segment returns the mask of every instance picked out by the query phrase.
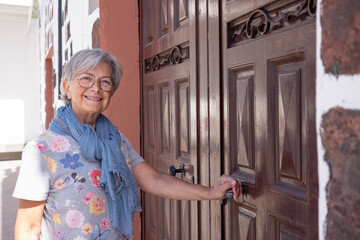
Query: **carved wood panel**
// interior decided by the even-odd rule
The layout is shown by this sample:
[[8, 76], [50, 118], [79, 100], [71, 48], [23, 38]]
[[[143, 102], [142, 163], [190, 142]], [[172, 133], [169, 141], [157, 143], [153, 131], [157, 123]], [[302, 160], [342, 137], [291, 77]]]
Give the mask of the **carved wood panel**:
[[160, 85], [159, 97], [160, 101], [159, 105], [160, 113], [160, 127], [161, 131], [160, 136], [160, 154], [170, 154], [170, 91], [169, 87], [167, 82], [167, 84]]
[[283, 220], [272, 215], [269, 215], [269, 235], [271, 239], [275, 239], [294, 240], [298, 240], [307, 239], [304, 231], [300, 229], [296, 226], [294, 226]]
[[306, 81], [305, 68], [305, 52], [297, 52], [299, 53], [282, 56], [275, 59], [271, 59], [268, 64], [269, 69], [269, 80], [274, 83], [271, 90], [274, 104], [273, 112], [275, 135], [275, 150], [274, 175], [275, 182], [272, 186], [273, 190], [281, 191], [288, 195], [305, 199], [306, 195], [306, 155], [305, 150], [306, 133], [304, 116], [306, 116], [305, 109], [306, 102], [305, 85]]
[[174, 29], [175, 31], [181, 27], [188, 24], [189, 12], [189, 7], [188, 9], [189, 1], [187, 0], [174, 0]]
[[256, 215], [255, 213], [243, 208], [239, 208], [238, 217], [238, 221], [239, 225], [238, 230], [238, 235], [237, 239], [253, 240], [257, 239], [256, 236]]
[[146, 133], [145, 131], [146, 143], [146, 147], [147, 151], [152, 152], [156, 151], [155, 150], [155, 94], [153, 86], [148, 86], [145, 90], [145, 97], [146, 101], [145, 110], [145, 125]]
[[160, 19], [158, 27], [158, 38], [160, 38], [164, 36], [164, 35], [168, 33], [169, 27], [168, 23], [169, 19], [169, 15], [168, 0], [162, 0], [158, 2], [159, 13], [159, 17]]
[[155, 20], [154, 1], [149, 1], [145, 0], [147, 1], [143, 1], [143, 5], [144, 9], [143, 14], [143, 19], [145, 24], [142, 25], [143, 32], [141, 33], [143, 34], [142, 37], [144, 42], [144, 46], [148, 45], [152, 43], [154, 39], [154, 26], [155, 26], [154, 22]]
[[175, 82], [176, 114], [176, 123], [177, 139], [176, 150], [177, 154], [176, 159], [180, 160], [185, 163], [189, 163], [190, 145], [190, 141], [189, 124], [190, 120], [189, 115], [189, 84], [188, 79], [183, 79]]
[[255, 164], [254, 155], [254, 128], [253, 124], [254, 114], [254, 69], [252, 65], [243, 65], [234, 67], [229, 70], [230, 86], [229, 86], [231, 102], [230, 118], [232, 119], [233, 130], [230, 134], [234, 142], [234, 156], [237, 161], [238, 166], [240, 170], [254, 175]]

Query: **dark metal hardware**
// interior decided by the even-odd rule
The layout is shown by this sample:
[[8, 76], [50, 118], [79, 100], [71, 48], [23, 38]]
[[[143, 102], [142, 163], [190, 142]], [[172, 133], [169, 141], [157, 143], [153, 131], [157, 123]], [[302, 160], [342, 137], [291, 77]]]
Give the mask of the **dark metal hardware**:
[[175, 166], [171, 165], [168, 170], [169, 175], [174, 176], [178, 173], [182, 173], [181, 174], [182, 179], [184, 176], [184, 169], [185, 165], [183, 164], [181, 164], [179, 169], [176, 169]]
[[[233, 196], [234, 194], [232, 189], [228, 189], [225, 194], [224, 200], [223, 198], [221, 201], [221, 205], [225, 206], [224, 205], [228, 202], [226, 201], [232, 201], [234, 199]], [[244, 183], [245, 182], [239, 181], [242, 191], [242, 193], [239, 197], [239, 202], [244, 202], [244, 196], [246, 196], [248, 192], [247, 187]]]

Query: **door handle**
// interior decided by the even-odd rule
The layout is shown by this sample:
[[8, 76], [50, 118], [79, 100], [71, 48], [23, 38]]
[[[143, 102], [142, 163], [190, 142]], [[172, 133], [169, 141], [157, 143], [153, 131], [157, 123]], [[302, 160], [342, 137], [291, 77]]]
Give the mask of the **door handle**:
[[177, 168], [176, 170], [175, 166], [171, 165], [168, 170], [169, 175], [174, 176], [178, 173], [182, 173], [181, 174], [182, 179], [184, 176], [184, 171], [185, 171], [184, 169], [185, 165], [183, 164], [181, 164], [178, 170]]
[[[225, 194], [224, 200], [223, 198], [221, 201], [221, 205], [224, 205], [228, 202], [226, 201], [232, 201], [234, 199], [233, 196], [234, 194], [232, 189], [228, 189]], [[240, 185], [242, 190], [242, 194], [239, 197], [239, 202], [244, 202], [244, 196], [247, 195], [248, 191], [247, 186], [243, 183], [245, 182], [240, 181]]]

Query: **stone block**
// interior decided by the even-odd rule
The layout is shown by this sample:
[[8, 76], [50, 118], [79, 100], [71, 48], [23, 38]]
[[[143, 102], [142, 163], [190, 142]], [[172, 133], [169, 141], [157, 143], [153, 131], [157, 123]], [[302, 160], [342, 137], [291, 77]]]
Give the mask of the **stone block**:
[[325, 72], [335, 74], [333, 75], [346, 74], [353, 74], [360, 73], [360, 0], [322, 0], [322, 7], [321, 21], [322, 31], [321, 56], [325, 68]]
[[340, 108], [333, 108], [322, 116], [321, 133], [322, 142], [325, 149], [325, 159], [328, 163], [330, 168], [330, 179], [327, 185], [328, 211], [326, 222], [327, 228], [326, 235], [326, 239], [360, 239], [360, 110], [351, 110]]

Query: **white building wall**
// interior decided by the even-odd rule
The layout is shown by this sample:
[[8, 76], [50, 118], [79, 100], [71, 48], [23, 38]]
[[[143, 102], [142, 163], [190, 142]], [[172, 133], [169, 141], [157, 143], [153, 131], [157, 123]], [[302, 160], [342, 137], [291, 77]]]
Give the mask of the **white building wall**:
[[[70, 42], [72, 45], [72, 50], [73, 54], [83, 49], [88, 49], [92, 48], [92, 30], [94, 22], [99, 18], [99, 9], [98, 7], [89, 14], [89, 1], [68, 1], [68, 15], [65, 19], [63, 28], [62, 33], [62, 46], [63, 50], [62, 57], [62, 62], [64, 66], [65, 60], [65, 49], [68, 49], [69, 55], [70, 58]], [[56, 53], [55, 57], [56, 65], [53, 65], [57, 72], [58, 64], [58, 43], [59, 45], [57, 30], [56, 33], [54, 31], [54, 48]], [[58, 91], [59, 93], [59, 83], [54, 90], [54, 101], [55, 109], [63, 105], [63, 102], [59, 98]], [[70, 32], [71, 36], [66, 42], [65, 38], [65, 30], [66, 26], [70, 21]], [[54, 11], [54, 26], [57, 26], [57, 11], [58, 10]], [[54, 3], [54, 9], [57, 9], [58, 6]], [[62, 7], [63, 11], [65, 7], [64, 2]]]
[[[39, 112], [40, 104], [39, 53], [39, 28], [38, 19], [30, 20], [32, 0], [0, 0], [0, 152], [17, 151], [21, 151], [25, 143], [36, 136], [40, 134], [40, 116]], [[17, 200], [11, 197], [14, 188], [20, 165], [20, 160], [12, 161], [0, 161], [0, 239], [14, 239], [14, 229], [17, 207]]]
[[[45, 128], [46, 115], [45, 110], [45, 104], [46, 106], [44, 91], [45, 93], [45, 88], [46, 84], [45, 79], [45, 58], [46, 58], [45, 54], [47, 54], [45, 51], [45, 19], [40, 17], [39, 22], [39, 55], [40, 53], [39, 62], [39, 70], [40, 90], [41, 94], [40, 99], [40, 130], [42, 132], [44, 132]], [[43, 3], [41, 2], [40, 1], [39, 8], [39, 16], [44, 16], [45, 12], [45, 8]]]
[[[64, 22], [62, 30], [62, 51], [61, 55], [62, 59], [62, 66], [66, 62], [65, 57], [65, 50], [68, 49], [68, 53], [70, 58], [70, 42], [72, 45], [72, 53], [74, 54], [78, 51], [83, 49], [92, 48], [92, 28], [94, 23], [99, 16], [98, 1], [91, 0], [91, 6], [89, 7], [89, 1], [68, 1], [68, 12], [65, 16], [65, 0], [62, 0], [62, 11], [64, 14]], [[41, 30], [40, 38], [41, 54], [40, 64], [41, 68], [41, 90], [45, 91], [45, 59], [47, 53], [44, 48], [45, 44], [45, 34], [47, 30], [44, 28], [45, 24], [45, 8], [46, 0], [40, 0], [39, 3], [40, 12]], [[52, 0], [53, 8], [53, 20], [52, 25], [53, 39], [53, 43], [52, 47], [53, 51], [52, 60], [54, 71], [58, 74], [59, 56], [59, 47], [58, 24], [58, 1]], [[55, 110], [64, 104], [63, 103], [59, 95], [59, 76], [57, 76], [56, 84], [54, 90], [54, 105]], [[66, 42], [65, 37], [65, 28], [70, 21], [70, 37]], [[45, 111], [42, 114], [42, 126], [45, 127]], [[42, 96], [42, 112], [45, 108], [44, 96]], [[89, 8], [93, 8], [94, 10], [89, 14]]]
[[322, 37], [321, 34], [322, 30], [320, 22], [321, 12], [321, 6], [322, 0], [318, 0], [317, 19], [317, 58], [316, 62], [317, 66], [316, 89], [316, 109], [317, 117], [316, 115], [317, 129], [318, 160], [319, 192], [319, 240], [325, 239], [326, 228], [325, 221], [327, 213], [326, 184], [328, 183], [330, 174], [328, 164], [325, 162], [324, 157], [325, 152], [322, 145], [320, 133], [321, 133], [321, 125], [322, 115], [332, 108], [338, 106], [349, 109], [360, 109], [360, 76], [359, 74], [351, 76], [347, 75], [341, 75], [337, 77], [325, 73], [323, 62], [321, 58], [321, 41]]
[[[8, 16], [1, 12], [0, 23], [0, 69], [0, 110], [1, 114], [0, 121], [0, 152], [9, 151], [21, 151], [24, 144], [25, 143], [40, 133], [40, 117], [39, 113], [40, 105], [39, 58], [39, 31], [38, 20], [34, 19], [29, 22], [28, 17], [24, 16], [14, 18], [10, 15]], [[23, 10], [23, 6], [19, 6]]]

